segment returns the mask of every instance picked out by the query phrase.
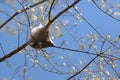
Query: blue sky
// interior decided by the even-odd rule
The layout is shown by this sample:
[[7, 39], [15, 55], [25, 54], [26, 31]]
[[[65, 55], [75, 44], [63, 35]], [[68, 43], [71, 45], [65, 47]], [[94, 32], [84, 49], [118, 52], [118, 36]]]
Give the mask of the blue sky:
[[[71, 75], [63, 74], [65, 75], [60, 75], [56, 74], [46, 71], [39, 67], [32, 67], [33, 63], [31, 61], [30, 55], [29, 57], [28, 55], [26, 60], [25, 59], [25, 55], [20, 52], [19, 53], [15, 55], [8, 60], [10, 64], [12, 64], [13, 65], [9, 66], [4, 62], [0, 63], [0, 80], [3, 78], [8, 78], [8, 80], [14, 75], [16, 69], [18, 72], [13, 79], [14, 80], [20, 80], [21, 77], [23, 77], [23, 70], [25, 62], [25, 61], [27, 62], [27, 66], [26, 64], [28, 71], [26, 77], [26, 79], [33, 77], [33, 80], [37, 80], [41, 79], [46, 80], [65, 80]], [[120, 35], [120, 28], [119, 26], [120, 22], [116, 20], [113, 19], [102, 12], [91, 2], [87, 2], [87, 0], [81, 0], [77, 5], [78, 9], [82, 14], [94, 27], [98, 27], [98, 31], [104, 36], [105, 36], [108, 34], [112, 35], [111, 36], [111, 40]], [[67, 60], [63, 61], [58, 58], [61, 56], [67, 57], [70, 54], [72, 56], [70, 62], [75, 65], [79, 68], [80, 68], [84, 65], [88, 63], [91, 59], [85, 54], [74, 53], [70, 51], [68, 51], [52, 48], [47, 48], [49, 49], [44, 49], [48, 51], [49, 51], [50, 55], [53, 56], [53, 59], [60, 64], [64, 63], [62, 62], [67, 62]], [[5, 53], [9, 53], [10, 51], [15, 49], [17, 45], [15, 44], [19, 43], [17, 41], [18, 35], [14, 36], [10, 33], [4, 32], [1, 30], [0, 31], [0, 37], [1, 35], [0, 42], [5, 52]], [[83, 19], [83, 22], [79, 22], [79, 26], [76, 27], [71, 30], [72, 33], [76, 35], [80, 38], [82, 36], [86, 34], [90, 34], [91, 32], [96, 34], [96, 33]], [[78, 47], [76, 47], [76, 44], [70, 34], [66, 32], [64, 35], [64, 36], [54, 40], [55, 44], [58, 46], [60, 45], [60, 41], [63, 40], [68, 41], [68, 45], [62, 46], [65, 47], [66, 47], [74, 49], [78, 49]], [[11, 14], [11, 15], [15, 12], [11, 11], [9, 13], [10, 7], [0, 1], [0, 10], [5, 8], [5, 10], [9, 12], [6, 13]], [[73, 25], [76, 20], [72, 17], [65, 17], [66, 20], [70, 20], [69, 23], [68, 29], [73, 26]], [[23, 32], [21, 32], [20, 41], [20, 45], [24, 43], [26, 40], [26, 34], [23, 30]], [[42, 59], [42, 54], [40, 54], [38, 59], [40, 64], [42, 65], [47, 64], [47, 59], [46, 61], [43, 57]], [[4, 22], [8, 17], [0, 13], [0, 19]], [[57, 67], [62, 69], [59, 69], [64, 72], [66, 70], [68, 70], [68, 68], [63, 68], [59, 66]], [[31, 54], [36, 55], [36, 51], [27, 51]], [[107, 70], [108, 69], [111, 73], [112, 71], [109, 66], [106, 66]], [[83, 61], [83, 65], [81, 66], [80, 66], [79, 62], [80, 60]], [[2, 50], [0, 50], [0, 57], [4, 56], [3, 55]], [[11, 23], [11, 24], [15, 22], [11, 22], [6, 25], [3, 30]], [[16, 24], [13, 24], [14, 28], [17, 30]], [[97, 43], [98, 48], [100, 47], [99, 43]], [[54, 52], [59, 52], [58, 54], [54, 54]], [[21, 28], [24, 30], [26, 30], [26, 28]], [[17, 9], [21, 8], [19, 7], [15, 8]], [[84, 60], [86, 57], [86, 63]], [[84, 76], [87, 73], [83, 73]], [[52, 63], [52, 59], [50, 62]], [[118, 62], [118, 66], [120, 65]], [[60, 31], [63, 33], [65, 33], [64, 32]], [[117, 4], [116, 1], [115, 4]], [[50, 66], [47, 67], [50, 68]], [[69, 67], [72, 68], [72, 66]], [[94, 57], [93, 55], [92, 57]], [[30, 68], [31, 67], [33, 68]]]

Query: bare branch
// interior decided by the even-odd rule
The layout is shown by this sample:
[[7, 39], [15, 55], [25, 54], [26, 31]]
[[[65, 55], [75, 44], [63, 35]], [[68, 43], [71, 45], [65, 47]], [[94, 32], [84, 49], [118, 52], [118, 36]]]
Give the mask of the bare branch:
[[7, 54], [1, 58], [0, 57], [0, 62], [1, 62], [9, 58], [14, 55], [18, 52], [25, 48], [28, 44], [28, 42], [26, 42], [26, 43], [14, 50]]
[[53, 5], [55, 1], [56, 0], [53, 0], [53, 1], [50, 7], [48, 15], [48, 19], [50, 22], [51, 13]]
[[[95, 56], [99, 55], [101, 57], [113, 59], [111, 58], [118, 58], [112, 55], [104, 54], [100, 55], [92, 52], [79, 50], [74, 49], [66, 48], [55, 46], [54, 47], [59, 49], [71, 51], [76, 52], [81, 52], [81, 54], [86, 54], [97, 55]], [[119, 57], [118, 59], [120, 59]], [[103, 45], [102, 44], [102, 46], [103, 46]], [[100, 50], [100, 52], [101, 52], [101, 51]]]
[[69, 80], [78, 75], [79, 74], [91, 64], [94, 60], [102, 54], [101, 52], [100, 54], [96, 56], [86, 65], [79, 71], [74, 74], [75, 75], [70, 76], [67, 80]]

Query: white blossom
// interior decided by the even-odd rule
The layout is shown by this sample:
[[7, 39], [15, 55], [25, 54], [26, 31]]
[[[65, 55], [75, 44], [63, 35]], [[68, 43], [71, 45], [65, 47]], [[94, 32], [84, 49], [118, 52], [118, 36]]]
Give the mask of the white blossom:
[[30, 15], [32, 20], [37, 20], [39, 18], [33, 14], [32, 14]]
[[114, 44], [115, 43], [119, 41], [119, 38], [115, 38], [114, 40]]
[[64, 63], [62, 63], [63, 66], [67, 66], [66, 65], [65, 61]]
[[115, 11], [113, 14], [115, 17], [120, 16], [120, 12]]
[[108, 34], [106, 37], [107, 40], [111, 38], [112, 37]]
[[110, 14], [114, 11], [112, 9], [108, 9], [107, 12], [109, 14]]
[[120, 4], [118, 4], [117, 7], [120, 8]]

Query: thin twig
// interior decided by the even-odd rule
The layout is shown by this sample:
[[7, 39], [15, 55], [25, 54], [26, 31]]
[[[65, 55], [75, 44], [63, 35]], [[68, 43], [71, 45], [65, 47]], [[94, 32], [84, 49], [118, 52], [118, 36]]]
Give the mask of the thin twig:
[[0, 47], [4, 55], [5, 55], [5, 52], [1, 43], [0, 42]]
[[99, 7], [95, 1], [96, 0], [92, 0], [92, 1], [99, 10], [101, 11], [105, 14], [114, 19], [118, 21], [120, 21], [120, 19], [118, 19], [108, 14], [103, 10]]
[[[31, 26], [28, 13], [27, 13], [26, 9], [22, 3], [18, 0], [17, 1], [19, 2], [23, 9], [26, 15], [26, 16], [28, 23], [29, 29], [31, 29], [30, 26]], [[28, 31], [27, 29], [26, 42], [28, 39]]]
[[[79, 50], [74, 49], [66, 48], [55, 46], [54, 47], [59, 49], [71, 51], [76, 52], [81, 52], [81, 54], [88, 54], [95, 55], [100, 55], [95, 53], [92, 52]], [[110, 59], [115, 58], [117, 58], [115, 56], [106, 54], [103, 54], [99, 56], [101, 57], [110, 58]], [[103, 53], [104, 53], [104, 52], [103, 51]], [[119, 57], [119, 59], [120, 59], [120, 58]]]
[[55, 46], [55, 48], [66, 50], [75, 52], [79, 52], [88, 54], [97, 55], [97, 54], [91, 52], [79, 50], [72, 49], [59, 47]]
[[26, 56], [27, 56], [25, 52], [25, 58], [25, 59], [23, 72], [23, 79], [26, 80], [26, 75], [27, 69], [26, 71], [27, 66], [26, 68], [27, 62], [27, 57]]
[[105, 44], [106, 40], [104, 40], [101, 46], [100, 53], [103, 51], [103, 48]]
[[53, 0], [53, 1], [50, 7], [48, 15], [48, 21], [52, 20], [50, 19], [51, 17], [51, 13], [53, 5], [55, 1], [56, 0]]

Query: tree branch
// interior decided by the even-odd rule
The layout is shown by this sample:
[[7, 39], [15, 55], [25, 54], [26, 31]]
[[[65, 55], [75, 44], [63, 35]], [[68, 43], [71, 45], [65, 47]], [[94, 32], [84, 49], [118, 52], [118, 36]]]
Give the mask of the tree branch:
[[[73, 7], [81, 0], [76, 0], [75, 2], [66, 8], [62, 11], [57, 14], [53, 19], [49, 21], [47, 25], [45, 27], [46, 31], [52, 23], [57, 19], [59, 18], [57, 17], [59, 17], [68, 10], [72, 7]], [[29, 41], [25, 43], [21, 46], [9, 53], [1, 58], [0, 57], [0, 62], [1, 62], [12, 56], [18, 52], [26, 47], [29, 43]], [[27, 8], [26, 9], [26, 10], [32, 8], [30, 7], [35, 7], [33, 6], [40, 4], [38, 3], [35, 4]], [[15, 13], [17, 14], [14, 14], [14, 17], [18, 14], [20, 13]], [[25, 9], [21, 10], [20, 14], [22, 12], [25, 11], [23, 10]], [[46, 0], [39, 2], [41, 3], [45, 1], [48, 1]], [[8, 21], [9, 22], [13, 17]], [[1, 25], [0, 28], [2, 28]], [[5, 24], [7, 24], [6, 22]], [[3, 26], [4, 26], [4, 25], [3, 24]]]
[[3, 27], [16, 16], [21, 13], [25, 11], [34, 7], [48, 0], [44, 0], [42, 1], [41, 1], [30, 6], [26, 7], [26, 9], [19, 10], [15, 13], [7, 20], [0, 26], [0, 29]]
[[67, 80], [69, 80], [78, 75], [79, 74], [91, 64], [96, 58], [102, 54], [101, 52], [100, 54], [96, 56], [86, 65], [80, 70], [73, 75], [68, 78]]
[[76, 1], [66, 8], [60, 12], [52, 19], [51, 19], [45, 27], [46, 27], [46, 31], [52, 23], [57, 19], [64, 13], [70, 9], [71, 8], [75, 6], [80, 0], [76, 0]]
[[18, 52], [25, 48], [28, 44], [28, 42], [26, 42], [26, 43], [14, 50], [7, 54], [1, 58], [0, 57], [0, 62], [1, 62], [9, 58]]

